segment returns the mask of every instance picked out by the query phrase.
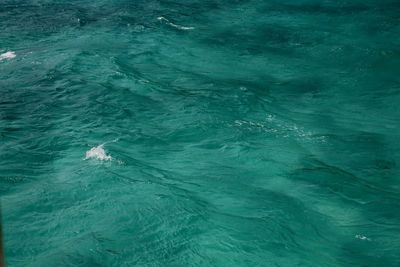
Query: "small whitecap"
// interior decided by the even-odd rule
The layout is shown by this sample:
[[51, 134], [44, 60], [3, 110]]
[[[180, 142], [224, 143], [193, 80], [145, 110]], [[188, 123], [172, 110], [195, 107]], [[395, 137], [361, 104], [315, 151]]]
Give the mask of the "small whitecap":
[[177, 25], [173, 23], [169, 23], [169, 25], [176, 28], [180, 30], [192, 30], [196, 28], [193, 27], [189, 27], [185, 26]]
[[158, 19], [156, 20], [162, 21], [166, 22], [164, 23], [166, 24], [180, 30], [192, 30], [196, 28], [193, 27], [183, 26], [175, 24], [169, 21], [167, 18], [161, 16], [156, 18]]
[[363, 235], [358, 234], [354, 237], [357, 239], [363, 240], [366, 241], [371, 241], [371, 239]]
[[11, 59], [16, 57], [16, 53], [12, 51], [10, 51], [0, 54], [0, 61], [6, 59]]
[[106, 152], [104, 149], [104, 144], [103, 144], [96, 147], [91, 148], [90, 150], [86, 152], [86, 155], [85, 160], [88, 159], [95, 159], [103, 161], [107, 161], [112, 160], [112, 158], [109, 154], [108, 156]]

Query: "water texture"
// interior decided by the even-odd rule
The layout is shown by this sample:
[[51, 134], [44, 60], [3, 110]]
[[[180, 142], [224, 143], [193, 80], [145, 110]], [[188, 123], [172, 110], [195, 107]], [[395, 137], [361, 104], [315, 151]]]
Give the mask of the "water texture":
[[7, 266], [240, 266], [400, 266], [400, 4], [398, 0], [150, 0], [0, 0], [0, 190]]

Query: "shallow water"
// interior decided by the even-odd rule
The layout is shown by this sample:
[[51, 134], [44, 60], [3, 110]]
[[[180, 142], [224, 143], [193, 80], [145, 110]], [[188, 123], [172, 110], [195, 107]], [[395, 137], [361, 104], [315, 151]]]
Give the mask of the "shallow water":
[[400, 266], [400, 51], [400, 3], [396, 0], [365, 1], [267, 0], [230, 1], [214, 0], [127, 1], [0, 0], [0, 54], [9, 53], [0, 62], [0, 181], [6, 261], [11, 266]]

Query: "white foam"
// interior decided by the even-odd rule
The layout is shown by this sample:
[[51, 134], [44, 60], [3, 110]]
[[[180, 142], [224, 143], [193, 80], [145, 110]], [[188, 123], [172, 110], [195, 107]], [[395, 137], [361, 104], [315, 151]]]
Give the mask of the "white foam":
[[90, 150], [86, 152], [86, 155], [85, 160], [87, 159], [91, 159], [91, 158], [103, 161], [113, 160], [111, 156], [106, 154], [106, 152], [103, 147], [104, 147], [104, 144], [103, 144], [96, 147], [91, 148]]
[[16, 57], [16, 53], [12, 51], [10, 51], [0, 54], [0, 61], [6, 59], [11, 59]]
[[194, 27], [190, 27], [178, 25], [171, 22], [167, 19], [166, 18], [161, 16], [162, 17], [158, 17], [157, 20], [162, 21], [164, 21], [166, 24], [171, 26], [180, 30], [191, 30], [195, 29]]
[[366, 241], [371, 241], [371, 239], [365, 236], [358, 234], [355, 236], [355, 238]]

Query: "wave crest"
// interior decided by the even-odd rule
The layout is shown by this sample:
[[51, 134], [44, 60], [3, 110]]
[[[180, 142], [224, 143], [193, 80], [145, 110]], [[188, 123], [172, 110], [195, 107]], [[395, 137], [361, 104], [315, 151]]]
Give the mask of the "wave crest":
[[166, 18], [161, 16], [156, 19], [165, 23], [170, 26], [171, 26], [180, 30], [191, 30], [195, 29], [194, 27], [190, 27], [178, 25], [171, 22], [167, 19]]
[[112, 160], [112, 158], [111, 156], [106, 154], [106, 152], [104, 149], [104, 144], [91, 148], [90, 150], [86, 152], [86, 155], [85, 160], [88, 159], [94, 158], [95, 159], [103, 161], [107, 161]]
[[0, 54], [0, 61], [6, 59], [11, 59], [16, 57], [16, 53], [12, 51], [10, 51]]

